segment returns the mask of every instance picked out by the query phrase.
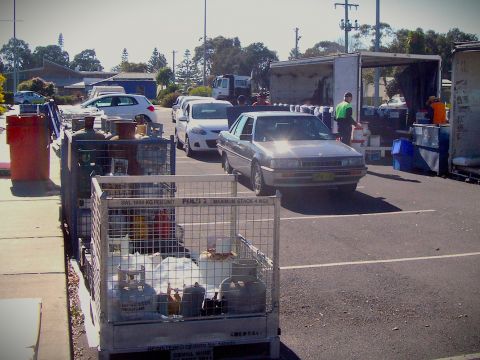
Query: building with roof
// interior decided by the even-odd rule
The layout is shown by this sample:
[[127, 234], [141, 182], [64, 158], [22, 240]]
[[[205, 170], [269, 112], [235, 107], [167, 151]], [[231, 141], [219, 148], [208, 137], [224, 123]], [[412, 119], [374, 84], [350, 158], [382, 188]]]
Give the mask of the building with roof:
[[[90, 71], [81, 71], [72, 69], [58, 64], [47, 59], [43, 59], [43, 67], [22, 70], [18, 71], [19, 83], [23, 81], [28, 80], [35, 77], [39, 77], [46, 81], [54, 83], [56, 90], [59, 95], [71, 95], [86, 96], [86, 87], [93, 83], [113, 76], [117, 74], [116, 72]], [[13, 73], [6, 73], [7, 80], [5, 89], [8, 91], [13, 91]]]

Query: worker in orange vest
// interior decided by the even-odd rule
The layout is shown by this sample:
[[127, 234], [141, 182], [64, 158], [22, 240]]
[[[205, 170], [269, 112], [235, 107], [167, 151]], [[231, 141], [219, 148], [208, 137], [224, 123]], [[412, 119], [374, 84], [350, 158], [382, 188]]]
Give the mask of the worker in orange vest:
[[427, 102], [427, 118], [429, 118], [433, 124], [440, 125], [444, 124], [447, 122], [446, 115], [446, 109], [445, 104], [441, 102], [438, 98], [434, 96], [430, 96]]

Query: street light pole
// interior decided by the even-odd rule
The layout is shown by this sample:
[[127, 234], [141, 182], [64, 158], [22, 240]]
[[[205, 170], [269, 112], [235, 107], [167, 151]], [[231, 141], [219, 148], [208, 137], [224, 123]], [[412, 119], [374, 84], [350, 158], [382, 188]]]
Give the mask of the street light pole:
[[14, 94], [17, 90], [18, 82], [18, 76], [17, 55], [17, 50], [16, 29], [16, 0], [14, 0], [14, 17], [13, 21], [14, 29], [14, 62], [13, 83], [13, 90]]
[[[380, 0], [376, 0], [376, 20], [375, 41], [375, 52], [378, 52], [380, 48], [379, 49], [380, 43]], [[374, 104], [376, 107], [379, 106], [379, 84], [380, 72], [379, 67], [375, 68], [374, 85]]]
[[174, 50], [173, 49], [172, 54], [173, 59], [172, 64], [173, 80], [174, 85], [175, 83], [175, 55], [176, 51]]
[[204, 0], [204, 37], [203, 35], [204, 43], [204, 55], [203, 74], [203, 85], [205, 86], [207, 85], [206, 78], [206, 61], [207, 55], [206, 32], [207, 12], [207, 0]]

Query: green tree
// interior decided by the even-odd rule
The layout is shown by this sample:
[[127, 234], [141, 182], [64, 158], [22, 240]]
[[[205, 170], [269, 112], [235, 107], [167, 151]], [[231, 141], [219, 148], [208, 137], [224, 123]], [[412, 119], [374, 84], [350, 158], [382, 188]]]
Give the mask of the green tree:
[[18, 90], [21, 91], [27, 91], [25, 90], [34, 91], [45, 96], [53, 96], [53, 95], [55, 91], [54, 84], [50, 82], [47, 82], [41, 78], [37, 77], [21, 82], [18, 86]]
[[43, 60], [47, 59], [57, 64], [68, 67], [69, 65], [69, 55], [66, 51], [62, 51], [59, 45], [49, 45], [47, 46], [40, 46], [36, 47], [33, 53], [34, 66], [39, 67], [43, 65]]
[[5, 67], [5, 72], [12, 72], [14, 67], [14, 62], [15, 46], [16, 44], [17, 62], [17, 68], [20, 70], [31, 68], [33, 65], [33, 59], [31, 51], [28, 44], [24, 41], [17, 38], [16, 40], [11, 38], [6, 45], [5, 43], [0, 50], [0, 55], [2, 59], [3, 63]]
[[[3, 87], [4, 81], [5, 83], [6, 79], [0, 72], [0, 104], [3, 104], [5, 101]], [[6, 108], [1, 105], [0, 106], [0, 115], [4, 113], [6, 110]]]
[[155, 47], [153, 51], [150, 59], [148, 63], [148, 72], [155, 73], [159, 71], [162, 68], [166, 67], [167, 61], [164, 55], [158, 52], [158, 49]]
[[[218, 36], [212, 39], [207, 39], [206, 46], [207, 50], [206, 54], [207, 74], [220, 75], [220, 74], [233, 73], [238, 74], [242, 60], [240, 40], [236, 37], [232, 38], [226, 38], [222, 36]], [[203, 67], [204, 55], [204, 44], [196, 47], [194, 51], [193, 61]]]
[[[376, 26], [374, 25], [364, 24], [360, 26], [358, 31], [353, 35], [354, 43], [354, 48], [366, 48], [371, 51], [375, 51], [375, 44]], [[385, 45], [390, 44], [395, 37], [395, 32], [388, 23], [380, 23], [380, 51], [385, 51], [387, 47]]]
[[64, 38], [62, 33], [60, 33], [58, 39], [58, 45], [63, 51], [64, 45]]
[[189, 89], [190, 87], [195, 86], [201, 83], [202, 77], [198, 68], [197, 64], [192, 59], [190, 51], [187, 49], [184, 54], [184, 57], [182, 61], [178, 66], [176, 74], [176, 80], [178, 84], [182, 86], [185, 91]]
[[166, 67], [162, 67], [158, 72], [156, 79], [157, 84], [164, 86], [168, 86], [169, 84], [173, 82], [174, 76], [173, 72], [170, 68]]
[[128, 61], [128, 52], [126, 48], [125, 47], [122, 51], [121, 59], [121, 63], [129, 62]]
[[344, 45], [340, 44], [336, 42], [328, 41], [321, 41], [317, 43], [312, 47], [306, 49], [303, 55], [301, 53], [299, 57], [305, 57], [303, 58], [311, 57], [328, 55], [332, 54], [341, 53], [344, 51]]
[[261, 88], [269, 88], [269, 75], [270, 63], [273, 61], [279, 61], [276, 52], [269, 50], [263, 43], [259, 42], [257, 43], [253, 43], [242, 49], [243, 61], [240, 68], [239, 73], [248, 73], [250, 70], [252, 77], [252, 81]]
[[96, 54], [94, 49], [85, 49], [78, 54], [74, 56], [74, 58], [70, 65], [70, 67], [74, 69], [78, 68], [83, 71], [99, 71], [103, 70], [100, 61], [96, 58]]

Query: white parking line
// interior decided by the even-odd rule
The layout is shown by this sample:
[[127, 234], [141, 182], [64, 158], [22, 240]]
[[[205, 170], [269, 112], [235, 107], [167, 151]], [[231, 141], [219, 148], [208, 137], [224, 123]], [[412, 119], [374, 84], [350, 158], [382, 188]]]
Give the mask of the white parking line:
[[454, 258], [472, 256], [479, 256], [480, 252], [470, 252], [472, 253], [467, 253], [444, 255], [430, 256], [407, 258], [377, 260], [355, 261], [349, 262], [327, 263], [323, 264], [301, 265], [280, 267], [281, 270], [292, 270], [314, 268], [328, 267], [343, 266], [358, 265], [375, 264], [390, 263], [401, 262], [413, 261], [428, 260], [433, 260], [449, 258]]
[[[389, 212], [377, 213], [357, 214], [335, 215], [302, 216], [294, 217], [284, 217], [279, 220], [293, 221], [291, 220], [309, 220], [328, 219], [333, 218], [354, 217], [373, 216], [392, 215], [415, 214], [426, 213], [430, 212], [434, 212], [437, 210], [429, 209], [427, 210], [415, 210], [405, 211]], [[187, 223], [181, 224], [184, 226], [196, 226], [205, 225], [224, 224], [228, 224], [231, 222], [225, 221], [223, 222], [205, 222], [191, 223]], [[265, 219], [260, 219], [248, 220], [245, 222], [262, 222], [273, 221], [273, 218], [267, 218]]]
[[467, 354], [449, 357], [442, 358], [440, 359], [435, 359], [438, 360], [473, 360], [480, 359], [480, 353], [474, 353], [470, 354]]
[[437, 211], [433, 209], [426, 209], [424, 210], [411, 210], [401, 211], [389, 212], [367, 213], [352, 214], [336, 215], [320, 215], [292, 217], [284, 217], [279, 220], [310, 220], [321, 219], [336, 218], [355, 217], [374, 216], [395, 215], [412, 214], [412, 213], [416, 214], [432, 212]]

